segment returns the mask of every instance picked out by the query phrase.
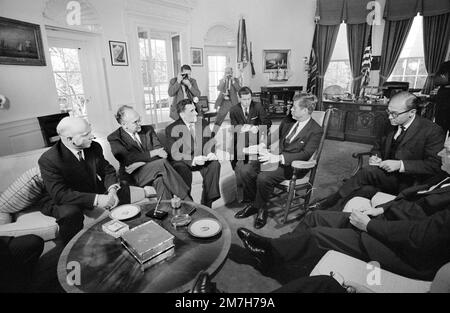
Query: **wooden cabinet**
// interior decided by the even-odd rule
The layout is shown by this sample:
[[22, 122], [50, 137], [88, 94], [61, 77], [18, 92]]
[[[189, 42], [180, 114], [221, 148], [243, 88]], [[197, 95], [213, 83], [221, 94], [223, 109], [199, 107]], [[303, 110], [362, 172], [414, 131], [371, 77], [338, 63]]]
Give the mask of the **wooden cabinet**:
[[324, 101], [323, 103], [325, 108], [332, 107], [338, 109], [332, 112], [327, 138], [334, 139], [358, 142], [362, 143], [373, 144], [376, 137], [380, 135], [383, 129], [390, 124], [386, 112], [387, 104], [367, 104], [363, 103]]
[[302, 86], [287, 86], [271, 87], [267, 86], [265, 87], [261, 87], [261, 102], [264, 108], [265, 108], [272, 118], [281, 117], [285, 116], [287, 113], [287, 108], [288, 104], [291, 104], [293, 97], [296, 92], [301, 92], [303, 88]]

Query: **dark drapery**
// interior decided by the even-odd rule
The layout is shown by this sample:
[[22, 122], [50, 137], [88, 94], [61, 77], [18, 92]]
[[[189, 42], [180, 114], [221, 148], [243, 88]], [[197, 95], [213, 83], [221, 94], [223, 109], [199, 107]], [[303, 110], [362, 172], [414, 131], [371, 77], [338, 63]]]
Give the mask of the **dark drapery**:
[[385, 24], [382, 47], [380, 66], [380, 78], [379, 85], [382, 86], [384, 82], [388, 79], [392, 72], [400, 55], [406, 40], [413, 21], [413, 17], [408, 19], [395, 21], [387, 20]]
[[440, 15], [425, 17], [423, 19], [423, 30], [424, 52], [424, 58], [428, 76], [422, 91], [422, 93], [427, 94], [433, 89], [434, 85], [433, 77], [442, 62], [444, 62], [449, 44], [450, 36], [450, 13]]
[[450, 13], [450, 0], [386, 0], [385, 8], [384, 13], [384, 18], [387, 20], [398, 20], [396, 21], [408, 19], [415, 17], [419, 13], [425, 17], [445, 14], [446, 13]]
[[335, 45], [340, 25], [316, 25], [317, 36], [314, 36], [315, 39], [313, 43], [314, 51], [316, 52], [317, 62], [317, 69], [318, 73], [317, 80], [317, 96], [319, 100], [319, 110], [323, 110], [322, 99], [324, 80], [324, 76], [329, 64]]
[[359, 95], [361, 87], [361, 83], [362, 75], [361, 70], [362, 60], [363, 54], [368, 42], [369, 34], [371, 27], [366, 23], [362, 23], [360, 24], [347, 24], [347, 40], [349, 55], [350, 68], [351, 68], [353, 80], [352, 81], [352, 93], [355, 95]]

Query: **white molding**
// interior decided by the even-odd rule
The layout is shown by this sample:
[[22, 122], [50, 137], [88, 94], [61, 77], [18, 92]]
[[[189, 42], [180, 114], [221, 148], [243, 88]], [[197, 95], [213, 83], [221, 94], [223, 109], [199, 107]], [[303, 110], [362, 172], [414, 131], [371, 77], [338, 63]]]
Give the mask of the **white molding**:
[[23, 120], [8, 122], [0, 124], [0, 144], [2, 148], [0, 152], [0, 155], [6, 155], [33, 150], [44, 147], [45, 145], [37, 118], [28, 118]]

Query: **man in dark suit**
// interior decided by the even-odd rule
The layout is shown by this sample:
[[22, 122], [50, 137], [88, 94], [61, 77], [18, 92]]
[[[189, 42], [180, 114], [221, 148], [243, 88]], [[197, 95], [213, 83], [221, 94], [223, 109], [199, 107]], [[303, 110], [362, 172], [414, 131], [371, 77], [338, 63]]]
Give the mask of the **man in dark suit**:
[[189, 99], [191, 102], [196, 103], [194, 98], [199, 97], [201, 93], [198, 87], [196, 80], [193, 78], [191, 78], [191, 67], [188, 65], [183, 65], [180, 72], [177, 77], [171, 79], [169, 83], [168, 94], [170, 97], [174, 97], [170, 107], [170, 117], [174, 120], [178, 120], [179, 116], [176, 107], [178, 102], [184, 99]]
[[[244, 192], [253, 202], [235, 214], [235, 218], [245, 218], [257, 213], [254, 225], [256, 229], [262, 228], [266, 224], [267, 218], [267, 213], [266, 205], [273, 191], [276, 184], [291, 178], [293, 170], [292, 171], [291, 163], [296, 160], [309, 160], [317, 149], [319, 145], [322, 134], [322, 128], [310, 117], [316, 105], [317, 99], [313, 96], [299, 95], [294, 97], [294, 103], [291, 110], [292, 118], [290, 115], [282, 121], [279, 130], [279, 153], [274, 151], [270, 152], [266, 151], [260, 152], [258, 159], [260, 161], [253, 161], [246, 164], [238, 169], [239, 175], [242, 180], [244, 187]], [[265, 171], [260, 168], [267, 165], [274, 168]]]
[[0, 236], [0, 293], [7, 292], [27, 292], [33, 271], [44, 248], [44, 243], [43, 239], [35, 235], [25, 235], [16, 237]]
[[116, 115], [116, 119], [121, 126], [107, 137], [113, 154], [120, 164], [119, 174], [121, 179], [127, 180], [130, 184], [140, 186], [140, 187], [153, 185], [157, 192], [158, 196], [165, 200], [171, 199], [174, 194], [184, 200], [189, 197], [189, 188], [184, 182], [180, 176], [167, 159], [168, 155], [158, 138], [152, 126], [149, 125], [141, 126], [141, 119], [139, 114], [131, 107], [126, 105], [119, 108]]
[[[249, 87], [243, 86], [238, 92], [240, 102], [230, 108], [230, 120], [233, 127], [234, 142], [234, 158], [231, 160], [232, 168], [235, 169], [237, 163], [248, 163], [248, 156], [244, 155], [241, 148], [260, 143], [259, 139], [265, 137], [267, 138], [272, 122], [267, 113], [260, 103], [252, 102], [252, 92]], [[238, 141], [244, 141], [242, 143]]]
[[193, 103], [187, 99], [183, 99], [177, 105], [177, 111], [180, 117], [178, 120], [170, 124], [166, 129], [166, 137], [168, 138], [170, 154], [172, 165], [181, 176], [189, 188], [192, 186], [192, 171], [199, 171], [203, 178], [203, 190], [201, 203], [211, 208], [213, 201], [220, 198], [219, 180], [220, 176], [220, 165], [215, 154], [215, 141], [212, 137], [210, 128], [206, 120], [202, 119], [197, 119], [197, 112]]
[[215, 121], [215, 125], [220, 126], [228, 113], [231, 107], [239, 103], [238, 96], [238, 92], [241, 88], [238, 79], [233, 77], [233, 71], [232, 67], [226, 67], [224, 77], [220, 81], [217, 89], [220, 93], [215, 103], [215, 106], [218, 111]]
[[450, 182], [450, 139], [448, 139], [443, 150], [438, 154], [442, 159], [442, 168], [448, 175], [434, 178], [428, 183], [421, 186], [415, 186], [405, 190], [392, 201], [375, 208], [354, 208], [352, 213], [326, 211], [311, 212], [292, 232], [275, 239], [270, 239], [259, 236], [243, 228], [238, 230], [239, 237], [244, 241], [244, 245], [257, 260], [263, 269], [275, 262], [280, 261], [289, 267], [312, 258], [315, 264], [327, 250], [336, 250], [365, 261], [378, 261], [381, 267], [398, 274], [420, 279], [431, 280], [438, 269], [450, 260]]
[[364, 193], [363, 189], [367, 186], [372, 186], [376, 190], [392, 194], [397, 194], [404, 189], [416, 183], [422, 183], [432, 176], [440, 173], [440, 161], [437, 155], [443, 145], [445, 138], [441, 127], [434, 123], [417, 115], [416, 112], [420, 99], [407, 92], [401, 92], [392, 97], [387, 110], [392, 128], [376, 142], [372, 150], [372, 155], [369, 160], [369, 166], [362, 169], [355, 175], [346, 181], [342, 187], [335, 194], [310, 205], [310, 209], [326, 209], [336, 204], [339, 208], [341, 202], [345, 202], [360, 192]]
[[[53, 147], [48, 150], [39, 158], [38, 163], [47, 193], [41, 201], [41, 210], [43, 214], [55, 217], [59, 228], [59, 234], [63, 243], [67, 243], [83, 226], [84, 214], [83, 209], [91, 210], [95, 207], [103, 209], [110, 209], [122, 203], [130, 203], [131, 199], [130, 188], [125, 186], [121, 187], [114, 167], [104, 158], [102, 148], [98, 143], [91, 141], [94, 137], [91, 132], [91, 127], [83, 118], [65, 117], [57, 126], [57, 132], [61, 139]], [[144, 194], [145, 190], [139, 189]]]

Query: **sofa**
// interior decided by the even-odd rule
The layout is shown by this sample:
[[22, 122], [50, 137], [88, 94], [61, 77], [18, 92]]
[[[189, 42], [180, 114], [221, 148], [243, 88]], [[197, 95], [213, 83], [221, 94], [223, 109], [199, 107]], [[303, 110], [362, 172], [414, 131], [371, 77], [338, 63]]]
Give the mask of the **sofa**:
[[[46, 242], [44, 253], [54, 246], [53, 240], [58, 236], [58, 226], [54, 218], [42, 214], [36, 205], [32, 205], [19, 212], [10, 215], [10, 222], [3, 224], [0, 223], [0, 236], [17, 236], [29, 234], [35, 234], [43, 238]], [[0, 174], [2, 178], [0, 181], [0, 195], [21, 175], [28, 170], [37, 166], [39, 158], [49, 147], [31, 151], [0, 157]], [[234, 175], [229, 161], [221, 161], [221, 173], [220, 186], [222, 197], [213, 203], [213, 208], [218, 207], [235, 200], [236, 192], [236, 186]], [[192, 194], [194, 201], [200, 203], [201, 192], [202, 188], [202, 178], [199, 172], [194, 172], [192, 188]], [[118, 170], [119, 164], [112, 154], [109, 144], [105, 138], [94, 139], [101, 144], [106, 159]], [[99, 217], [105, 213], [103, 209], [95, 209], [92, 211], [85, 211], [84, 227], [88, 227]], [[161, 141], [165, 142], [164, 134], [164, 130], [157, 132]], [[2, 213], [4, 218], [7, 213]]]

